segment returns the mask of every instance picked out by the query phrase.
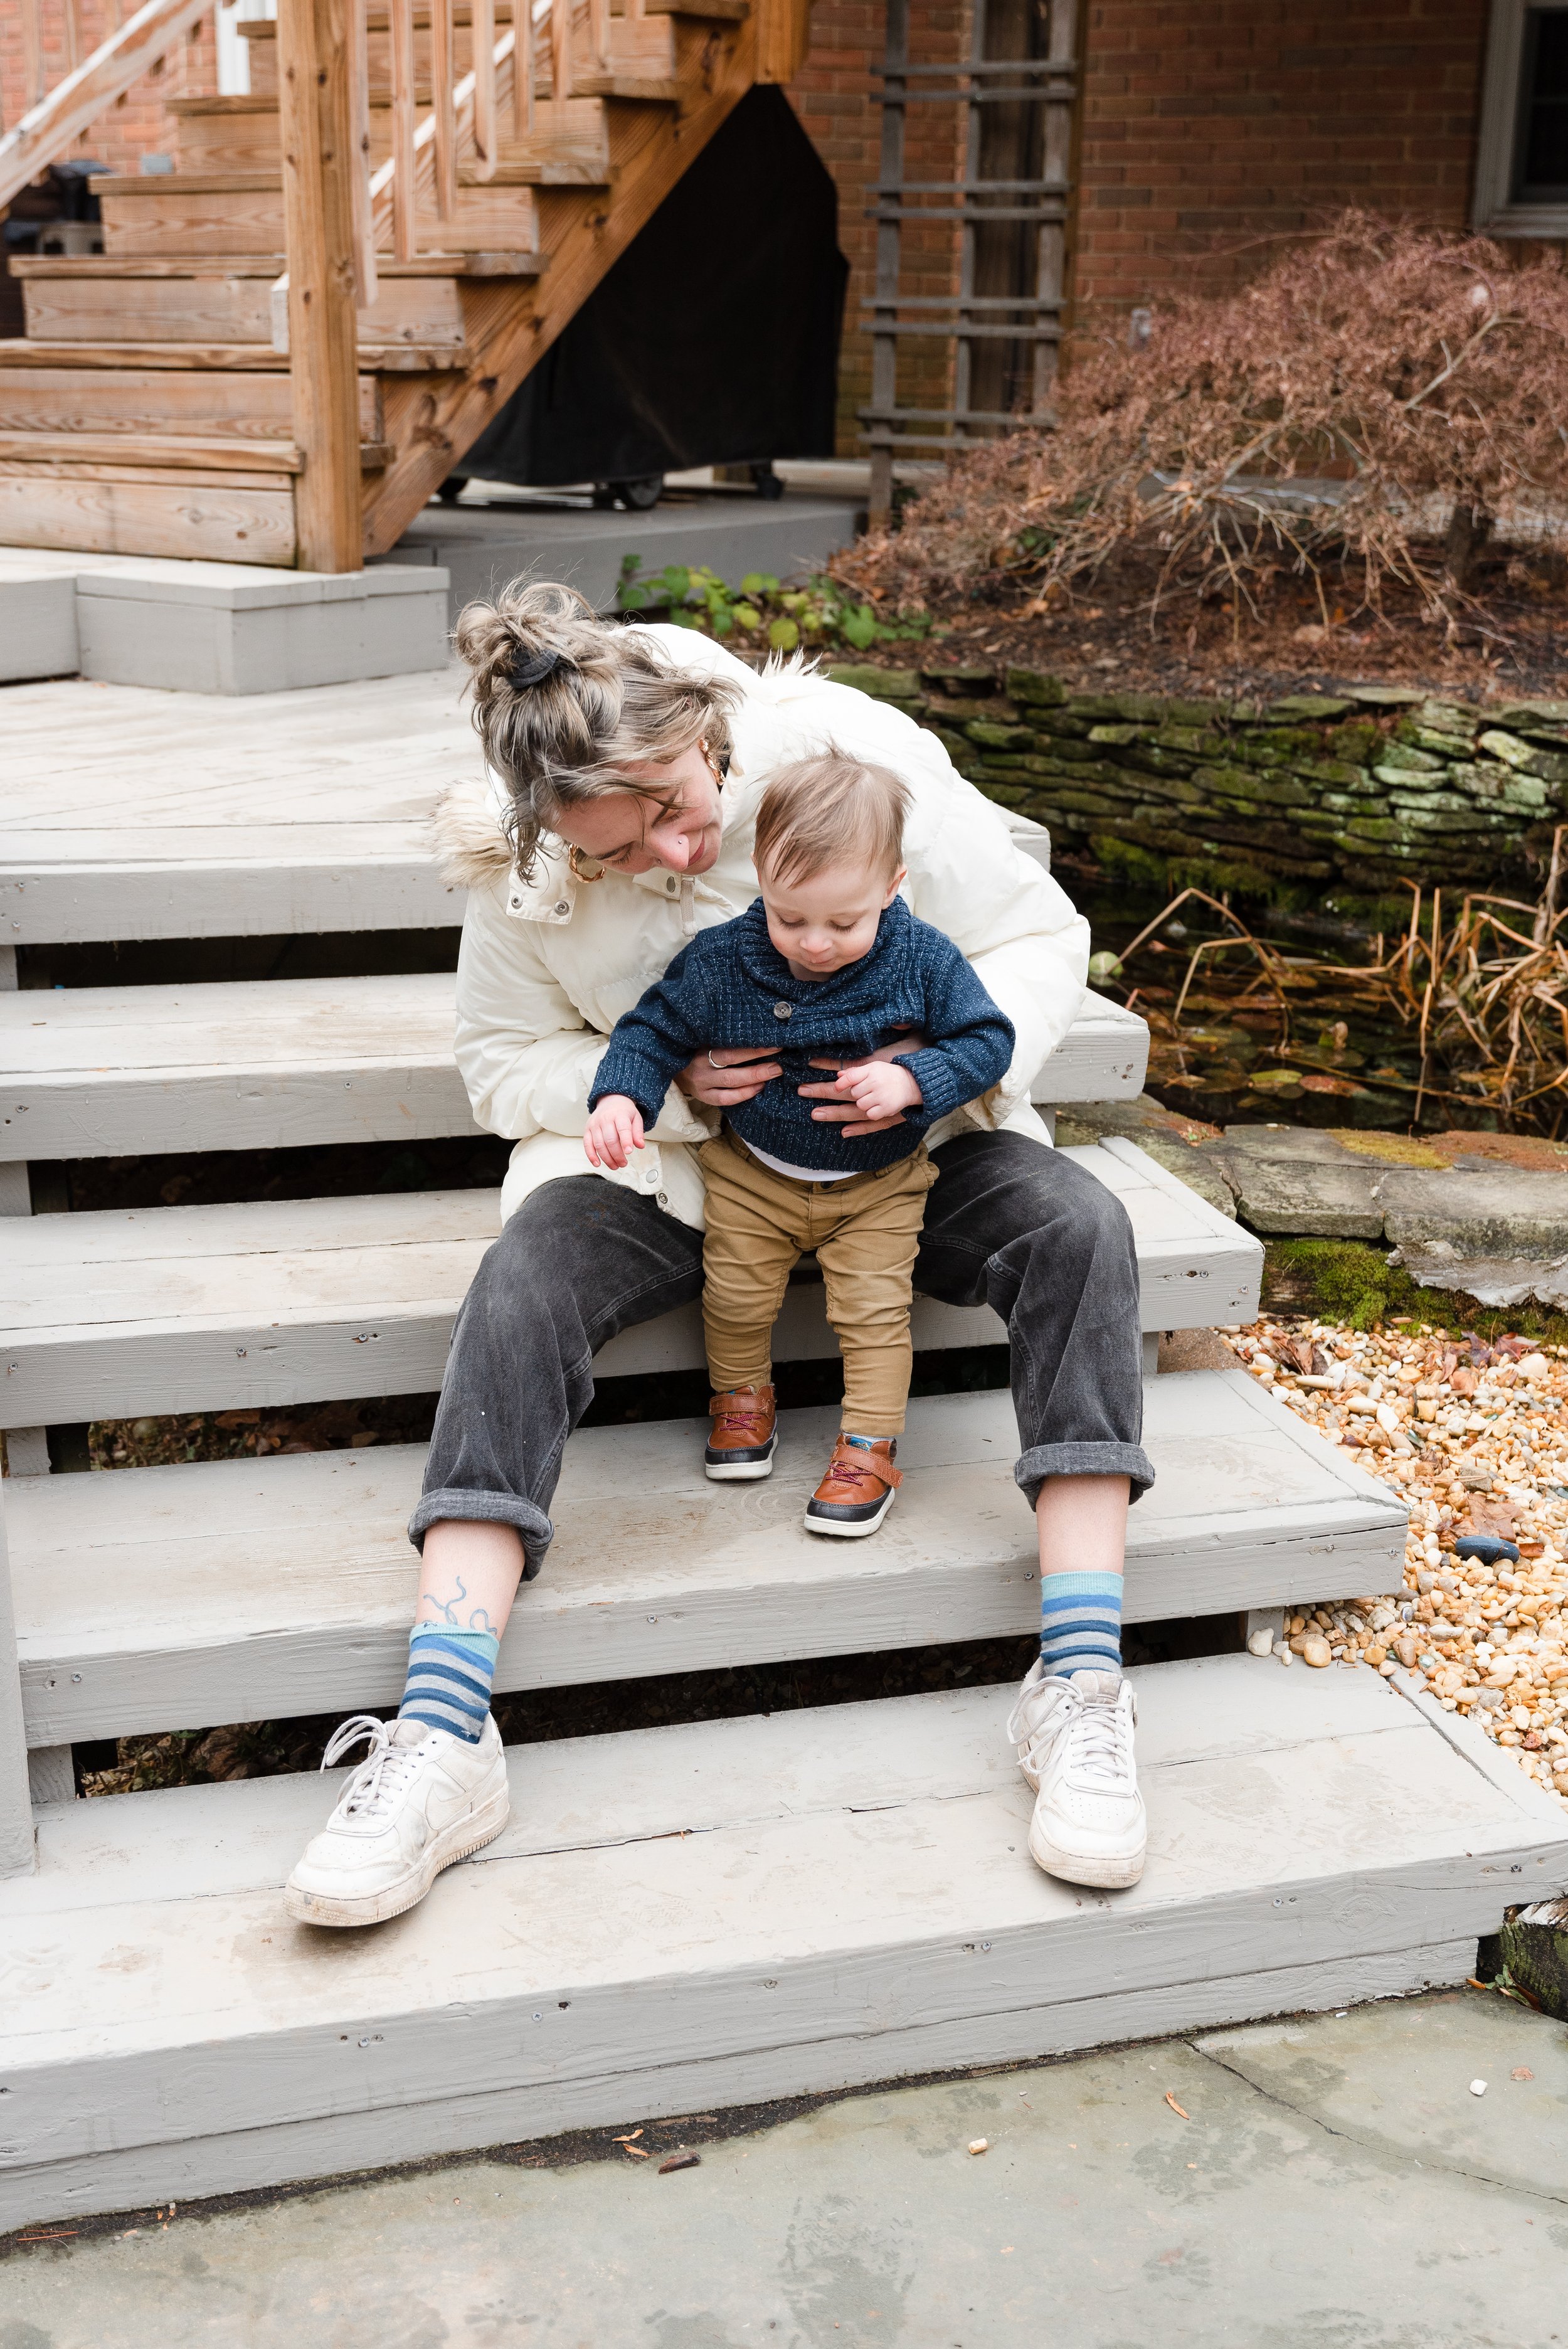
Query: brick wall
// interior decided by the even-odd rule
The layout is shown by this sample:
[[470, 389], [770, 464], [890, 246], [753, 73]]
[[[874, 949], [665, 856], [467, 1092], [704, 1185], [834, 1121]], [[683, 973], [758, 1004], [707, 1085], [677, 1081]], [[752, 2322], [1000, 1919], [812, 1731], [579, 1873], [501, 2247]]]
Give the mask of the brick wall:
[[[114, 170], [136, 171], [143, 152], [173, 152], [173, 125], [162, 109], [165, 97], [216, 91], [215, 38], [210, 16], [151, 72], [140, 79], [77, 141], [68, 155], [101, 160]], [[40, 90], [31, 86], [20, 6], [0, 5], [0, 119], [7, 129], [36, 101]], [[67, 18], [63, 0], [36, 0], [40, 26], [44, 88], [52, 90], [67, 72]], [[132, 0], [125, 0], [118, 16], [112, 0], [77, 0], [81, 58], [87, 57], [132, 10]]]
[[[1480, 0], [1086, 0], [1074, 282], [1075, 324], [1092, 327], [1191, 285], [1233, 283], [1260, 264], [1278, 239], [1306, 230], [1348, 202], [1458, 227], [1468, 218], [1487, 13]], [[841, 451], [857, 453], [853, 413], [869, 397], [870, 346], [859, 320], [874, 267], [874, 224], [862, 217], [877, 169], [878, 119], [871, 67], [881, 57], [884, 15], [879, 0], [816, 0], [810, 56], [789, 95], [841, 189], [841, 240], [852, 271], [841, 379]], [[955, 54], [967, 12], [961, 0], [912, 9], [912, 56], [934, 62]], [[951, 284], [951, 247], [932, 243], [927, 291]], [[928, 371], [924, 396], [940, 405]]]
[[1075, 294], [1080, 324], [1091, 324], [1195, 284], [1222, 285], [1250, 274], [1278, 240], [1309, 228], [1347, 203], [1460, 227], [1468, 216], [1488, 9], [1480, 0], [1087, 0]]

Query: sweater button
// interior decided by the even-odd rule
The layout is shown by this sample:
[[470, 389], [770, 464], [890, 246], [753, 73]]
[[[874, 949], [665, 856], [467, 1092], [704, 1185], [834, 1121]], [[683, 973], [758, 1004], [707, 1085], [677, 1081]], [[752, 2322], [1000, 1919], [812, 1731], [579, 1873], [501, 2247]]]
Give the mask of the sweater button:
[[793, 1008], [788, 1001], [779, 1000], [773, 1006], [774, 1016], [780, 1020], [789, 1020], [792, 1016]]

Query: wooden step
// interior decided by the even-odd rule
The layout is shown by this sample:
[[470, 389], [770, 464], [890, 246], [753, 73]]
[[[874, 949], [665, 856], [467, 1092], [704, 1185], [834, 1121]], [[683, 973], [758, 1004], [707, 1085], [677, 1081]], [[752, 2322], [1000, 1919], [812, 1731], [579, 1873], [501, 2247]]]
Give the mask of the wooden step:
[[[497, 1193], [472, 1191], [41, 1216], [10, 1224], [0, 1280], [0, 1426], [82, 1423], [96, 1418], [433, 1392], [440, 1385], [454, 1315], [497, 1228]], [[1109, 1143], [1071, 1154], [1123, 1200], [1138, 1241], [1143, 1329], [1152, 1330], [1230, 1324], [1256, 1317], [1263, 1247], [1130, 1144]], [[597, 1359], [603, 1376], [695, 1368], [704, 1360], [696, 1306], [620, 1334]], [[987, 1307], [966, 1310], [917, 1299], [913, 1327], [916, 1350], [1004, 1343], [1005, 1327]], [[823, 1359], [836, 1353], [817, 1282], [792, 1283], [775, 1340], [781, 1360]]]
[[[23, 368], [6, 362], [6, 346], [0, 345], [0, 446], [7, 455], [20, 453], [7, 445], [14, 436], [174, 435], [291, 440], [293, 430], [291, 390], [285, 371], [141, 369], [133, 367], [86, 369], [78, 364]], [[379, 443], [383, 429], [379, 389], [373, 374], [359, 378], [360, 431], [365, 443]]]
[[[101, 342], [0, 341], [0, 378], [6, 373], [64, 367], [74, 369], [190, 371], [194, 374], [230, 373], [287, 376], [289, 357], [263, 343]], [[361, 339], [357, 347], [358, 362], [366, 378], [384, 372], [438, 372], [465, 367], [472, 356], [466, 343], [374, 343]]]
[[1096, 1894], [1043, 1877], [1024, 1847], [1031, 1799], [1005, 1738], [1010, 1687], [641, 1731], [514, 1750], [511, 1826], [390, 1928], [329, 1939], [284, 1920], [279, 1888], [342, 1781], [300, 1776], [66, 1803], [40, 1813], [38, 1872], [0, 1885], [0, 1917], [13, 1976], [29, 1988], [3, 2015], [7, 2158], [0, 2225], [51, 2221], [540, 2137], [1238, 2021], [1462, 1982], [1505, 1906], [1554, 1894], [1568, 1869], [1563, 1810], [1474, 1730], [1364, 1671], [1307, 1672], [1241, 1655], [1135, 1671], [1150, 1858], [1137, 1889]]
[[[287, 366], [272, 349], [271, 289], [284, 267], [282, 255], [271, 259], [214, 263], [201, 274], [200, 264], [123, 263], [90, 273], [28, 274], [24, 280], [28, 343], [4, 345], [10, 364], [29, 364], [19, 353], [29, 347], [80, 342], [114, 350], [130, 325], [152, 345], [201, 346], [192, 364], [228, 364], [207, 357], [210, 349], [254, 345], [258, 354], [249, 364]], [[545, 266], [542, 254], [471, 254], [400, 264], [380, 258], [377, 300], [359, 315], [360, 340], [437, 350], [461, 349], [467, 341], [462, 289], [465, 278], [533, 277]]]
[[[779, 1466], [766, 1485], [712, 1485], [701, 1475], [706, 1420], [582, 1431], [569, 1442], [553, 1513], [558, 1531], [541, 1579], [524, 1587], [500, 1656], [497, 1687], [505, 1692], [1026, 1633], [1038, 1619], [1032, 1524], [1012, 1477], [1017, 1434], [1010, 1397], [1003, 1392], [916, 1399], [899, 1453], [905, 1480], [893, 1514], [873, 1542], [830, 1543], [806, 1533], [801, 1517], [838, 1427], [834, 1409], [783, 1413]], [[401, 1690], [418, 1566], [403, 1529], [419, 1491], [423, 1445], [97, 1474], [11, 1478], [4, 1493], [29, 1745], [46, 1748], [86, 1739], [395, 1704]], [[1130, 1519], [1125, 1617], [1131, 1623], [1393, 1591], [1402, 1587], [1407, 1507], [1240, 1371], [1167, 1374], [1147, 1381], [1144, 1438], [1159, 1480]]]
[[[78, 471], [108, 468], [106, 478], [117, 479], [129, 468], [146, 468], [158, 474], [194, 471], [205, 476], [232, 473], [253, 480], [269, 475], [298, 473], [304, 468], [299, 450], [290, 440], [256, 435], [249, 440], [222, 435], [92, 431], [30, 431], [0, 429], [0, 463], [14, 471], [23, 466], [67, 467]], [[385, 442], [361, 445], [361, 468], [368, 472], [387, 466], [393, 453]]]
[[[150, 1150], [214, 1150], [459, 1134], [477, 1132], [453, 1058], [455, 980], [449, 972], [318, 980], [15, 991], [0, 999], [0, 1159], [121, 1155]], [[1095, 998], [1036, 1081], [1040, 1100], [1106, 1100], [1140, 1088], [1148, 1037], [1137, 1017]]]
[[0, 546], [68, 550], [77, 555], [145, 556], [254, 565], [293, 566], [296, 553], [293, 490], [286, 471], [124, 461], [122, 454], [86, 460], [76, 450], [65, 458], [41, 462], [36, 458], [0, 459]]
[[[94, 179], [91, 184], [101, 202], [106, 256], [111, 258], [281, 256], [284, 244], [282, 181], [275, 171]], [[536, 200], [528, 187], [496, 189], [459, 186], [453, 219], [444, 223], [422, 208], [418, 220], [418, 241], [452, 266], [452, 257], [471, 247], [533, 255], [541, 245]]]
[[[547, 98], [536, 100], [534, 133], [523, 141], [506, 140], [501, 149], [501, 170], [514, 175], [501, 184], [603, 185], [608, 183], [611, 167], [605, 101], [600, 98], [579, 98], [558, 106]], [[279, 139], [277, 100], [264, 97], [232, 100], [177, 100], [171, 109], [181, 114], [180, 155], [181, 169], [195, 172], [274, 171], [278, 167]], [[390, 101], [372, 105], [370, 111], [370, 159], [376, 167], [387, 160], [393, 149]], [[516, 177], [521, 166], [533, 166], [528, 178]], [[429, 92], [419, 93], [419, 103], [429, 104]]]

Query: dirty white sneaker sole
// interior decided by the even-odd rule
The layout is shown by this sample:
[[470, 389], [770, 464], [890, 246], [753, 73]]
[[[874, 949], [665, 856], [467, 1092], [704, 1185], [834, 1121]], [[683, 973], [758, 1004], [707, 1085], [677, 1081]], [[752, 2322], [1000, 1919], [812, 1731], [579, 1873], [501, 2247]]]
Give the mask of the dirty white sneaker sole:
[[355, 1928], [385, 1921], [411, 1909], [427, 1896], [439, 1872], [487, 1845], [501, 1832], [510, 1819], [510, 1795], [503, 1786], [468, 1817], [456, 1822], [432, 1841], [407, 1873], [373, 1894], [356, 1899], [327, 1896], [296, 1889], [292, 1881], [284, 1887], [284, 1908], [289, 1917], [297, 1921], [327, 1928]]
[[893, 1503], [897, 1488], [889, 1489], [883, 1501], [872, 1514], [857, 1519], [828, 1516], [814, 1513], [809, 1505], [803, 1521], [806, 1528], [817, 1534], [846, 1538], [861, 1538], [874, 1533], [882, 1524]]
[[1041, 1870], [1062, 1881], [1097, 1889], [1127, 1889], [1140, 1882], [1146, 1862], [1146, 1840], [1124, 1854], [1099, 1854], [1088, 1856], [1059, 1848], [1039, 1827], [1037, 1816], [1031, 1822], [1027, 1841], [1030, 1855]]
[[744, 1457], [718, 1462], [705, 1460], [705, 1475], [709, 1481], [757, 1481], [771, 1476], [778, 1443], [776, 1434], [769, 1441], [763, 1456], [749, 1459]]

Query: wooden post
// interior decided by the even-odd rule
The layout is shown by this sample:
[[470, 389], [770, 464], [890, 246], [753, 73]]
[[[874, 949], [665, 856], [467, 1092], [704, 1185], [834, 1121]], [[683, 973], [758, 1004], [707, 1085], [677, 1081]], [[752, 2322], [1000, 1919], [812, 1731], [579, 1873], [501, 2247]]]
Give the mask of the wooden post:
[[471, 0], [472, 65], [474, 78], [473, 125], [477, 175], [482, 182], [493, 179], [496, 168], [498, 141], [495, 54], [496, 41], [495, 0]]
[[32, 1800], [23, 1713], [15, 1625], [5, 1544], [3, 1504], [0, 1500], [0, 1878], [31, 1871], [35, 1864]]
[[572, 0], [552, 0], [550, 17], [552, 67], [552, 96], [557, 106], [571, 97], [573, 84], [572, 22]]
[[364, 566], [355, 293], [354, 106], [350, 10], [356, 0], [278, 0], [280, 120], [288, 274], [288, 314], [294, 435], [304, 463], [294, 490], [299, 567], [330, 573], [356, 572]]
[[390, 0], [389, 16], [392, 95], [393, 237], [395, 256], [401, 262], [414, 259], [417, 245], [416, 117], [415, 52], [413, 0]]
[[434, 142], [435, 209], [438, 219], [448, 224], [455, 218], [457, 203], [456, 150], [457, 138], [453, 98], [453, 0], [429, 0]]

